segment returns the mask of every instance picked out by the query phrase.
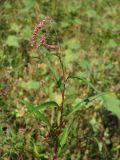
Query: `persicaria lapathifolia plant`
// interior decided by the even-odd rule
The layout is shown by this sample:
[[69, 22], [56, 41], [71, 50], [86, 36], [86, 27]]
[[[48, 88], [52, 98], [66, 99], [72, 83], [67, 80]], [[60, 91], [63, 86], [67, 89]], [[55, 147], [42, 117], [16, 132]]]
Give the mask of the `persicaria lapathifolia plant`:
[[[51, 17], [48, 16], [38, 24], [34, 30], [32, 35], [31, 42], [31, 47], [36, 49], [38, 50], [36, 51], [41, 53], [41, 49], [43, 49], [44, 53], [40, 56], [44, 55], [46, 57], [48, 66], [54, 77], [56, 81], [55, 82], [60, 91], [62, 100], [61, 105], [58, 105], [58, 103], [54, 101], [51, 101], [43, 103], [37, 106], [31, 105], [26, 102], [22, 102], [28, 107], [28, 111], [33, 113], [35, 116], [41, 120], [41, 123], [45, 123], [47, 128], [48, 132], [46, 140], [46, 144], [52, 141], [53, 153], [53, 160], [58, 160], [58, 158], [62, 156], [65, 149], [65, 146], [68, 139], [68, 136], [70, 132], [71, 131], [75, 121], [74, 113], [79, 110], [82, 105], [84, 105], [97, 97], [98, 97], [98, 95], [86, 99], [86, 98], [82, 100], [77, 104], [73, 107], [72, 107], [68, 110], [65, 109], [65, 95], [66, 87], [67, 83], [70, 78], [75, 78], [84, 82], [97, 92], [99, 95], [100, 93], [91, 83], [80, 76], [66, 75], [65, 68], [63, 62], [63, 58], [61, 53], [60, 46], [57, 44], [52, 44], [48, 43], [51, 42], [49, 35], [49, 31], [45, 32], [45, 28], [48, 24], [52, 24], [53, 21]], [[51, 59], [51, 56], [57, 56], [60, 63], [61, 69], [61, 75], [59, 75], [53, 66]], [[53, 111], [52, 110], [51, 116], [46, 115], [44, 111], [47, 107], [52, 107]], [[39, 35], [40, 30], [42, 34], [43, 33], [40, 37], [40, 39], [37, 43], [37, 38]]]
[[[49, 124], [50, 126], [50, 131], [48, 132], [55, 132], [54, 137], [51, 138], [54, 139], [54, 151], [53, 160], [57, 160], [58, 158], [58, 151], [60, 155], [60, 151], [61, 152], [59, 140], [61, 135], [62, 135], [64, 126], [64, 116], [63, 118], [64, 107], [65, 89], [66, 84], [67, 80], [67, 78], [65, 76], [65, 71], [61, 57], [60, 49], [58, 45], [48, 44], [47, 39], [48, 41], [48, 37], [47, 33], [44, 33], [40, 38], [40, 39], [36, 47], [38, 49], [42, 47], [43, 47], [50, 51], [53, 50], [55, 51], [55, 56], [57, 56], [60, 62], [62, 70], [62, 77], [59, 77], [54, 69], [50, 64], [50, 59], [48, 54], [44, 53], [48, 59], [49, 66], [53, 74], [54, 75], [57, 82], [57, 86], [58, 84], [61, 92], [62, 102], [60, 107], [56, 102], [53, 102], [53, 101], [42, 104], [42, 105], [46, 105], [46, 107], [51, 106], [52, 108], [52, 106], [56, 107], [56, 108], [58, 112], [58, 120], [57, 124], [55, 121], [53, 124]], [[39, 31], [40, 31], [45, 28], [45, 24], [46, 26], [49, 21], [50, 24], [52, 20], [53, 21], [51, 17], [48, 16], [38, 24], [34, 30], [32, 36], [31, 43], [31, 47], [34, 48], [35, 46], [36, 39], [38, 35]], [[49, 137], [51, 134], [53, 133], [49, 133]], [[49, 119], [48, 121], [50, 121]]]

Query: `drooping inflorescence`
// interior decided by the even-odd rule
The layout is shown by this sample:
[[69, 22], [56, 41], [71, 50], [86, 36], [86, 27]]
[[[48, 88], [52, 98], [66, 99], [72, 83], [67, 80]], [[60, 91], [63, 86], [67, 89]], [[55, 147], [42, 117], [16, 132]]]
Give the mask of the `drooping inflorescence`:
[[[51, 21], [53, 19], [49, 16], [46, 16], [48, 17], [44, 17], [46, 18], [40, 22], [35, 28], [33, 32], [32, 37], [30, 42], [30, 46], [33, 48], [34, 48], [36, 39], [39, 32], [39, 31], [43, 29], [47, 21]], [[37, 48], [39, 48], [43, 46], [47, 49], [50, 50], [54, 50], [58, 49], [58, 46], [57, 45], [49, 44], [47, 42], [47, 35], [45, 34], [43, 34], [40, 39], [38, 43]]]
[[[41, 29], [45, 26], [46, 22], [51, 20], [53, 19], [49, 16], [46, 16], [48, 17], [44, 17], [46, 18], [40, 22], [35, 28], [33, 32], [32, 37], [30, 42], [30, 46], [33, 48], [35, 45], [35, 41], [38, 34]], [[38, 46], [39, 47], [43, 44], [43, 40], [44, 42], [46, 38], [45, 39], [45, 34], [40, 40], [40, 42]]]

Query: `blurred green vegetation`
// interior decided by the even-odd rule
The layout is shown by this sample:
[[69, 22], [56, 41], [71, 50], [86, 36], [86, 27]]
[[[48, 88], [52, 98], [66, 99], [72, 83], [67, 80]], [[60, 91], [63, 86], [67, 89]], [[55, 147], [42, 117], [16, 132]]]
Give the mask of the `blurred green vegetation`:
[[[58, 34], [59, 42], [61, 46], [67, 73], [76, 73], [83, 76], [91, 81], [92, 84], [100, 91], [109, 91], [114, 92], [105, 97], [106, 99], [106, 110], [101, 101], [95, 101], [84, 107], [76, 113], [76, 120], [73, 126], [73, 131], [70, 135], [65, 149], [64, 156], [60, 159], [69, 160], [120, 160], [120, 122], [118, 118], [120, 110], [120, 41], [120, 0], [68, 0], [1, 0], [0, 5], [0, 73], [0, 160], [45, 160], [52, 159], [52, 143], [51, 146], [44, 144], [44, 137], [45, 131], [44, 127], [29, 115], [26, 114], [26, 107], [19, 102], [19, 99], [28, 99], [35, 105], [50, 99], [56, 100], [59, 104], [61, 102], [60, 93], [56, 90], [50, 74], [47, 68], [46, 64], [37, 62], [33, 57], [37, 56], [36, 52], [30, 52], [30, 41], [32, 32], [36, 24], [37, 23], [46, 16], [52, 16], [55, 22], [55, 28]], [[69, 106], [66, 105], [66, 111], [73, 102], [73, 106], [83, 98], [94, 94], [93, 90], [82, 82], [78, 84], [78, 80], [72, 81], [72, 79], [67, 87], [66, 98], [67, 96], [66, 102]], [[54, 65], [55, 65], [59, 71], [59, 65], [56, 61]]]

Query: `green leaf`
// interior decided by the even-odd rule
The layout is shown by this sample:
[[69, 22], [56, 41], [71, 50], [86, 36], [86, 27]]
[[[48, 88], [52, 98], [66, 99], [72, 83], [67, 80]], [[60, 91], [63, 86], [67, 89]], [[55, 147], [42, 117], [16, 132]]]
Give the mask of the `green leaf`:
[[63, 131], [59, 138], [60, 148], [59, 146], [58, 152], [58, 156], [61, 152], [63, 147], [66, 143], [68, 137], [69, 131], [69, 126], [67, 126]]
[[54, 76], [57, 81], [58, 82], [60, 78], [56, 71], [55, 70], [49, 62], [48, 66], [50, 70]]
[[82, 75], [77, 75], [79, 76], [76, 75], [74, 76], [69, 76], [69, 78], [81, 80], [94, 90], [97, 92], [95, 93], [99, 93], [101, 92], [97, 90], [95, 86], [94, 88], [94, 85], [89, 81], [85, 79]]
[[[42, 121], [50, 126], [50, 124], [49, 120], [45, 115], [45, 114], [40, 112], [38, 109], [41, 109], [39, 107], [41, 106], [37, 107], [37, 105], [31, 104], [29, 102], [22, 100], [19, 101], [24, 104], [25, 104], [27, 108], [29, 113], [33, 114], [37, 120], [38, 119], [40, 121]], [[57, 103], [51, 102], [50, 103], [48, 102], [43, 104], [42, 103], [41, 107], [48, 107], [48, 104], [54, 105], [53, 104], [55, 105]]]
[[42, 113], [38, 111], [34, 112], [35, 119], [36, 118], [40, 121], [42, 121], [48, 125], [49, 126], [50, 126], [50, 122], [47, 116], [46, 116]]
[[9, 36], [8, 37], [6, 41], [6, 45], [8, 45], [10, 47], [19, 47], [18, 38], [17, 36], [11, 35]]
[[38, 81], [32, 80], [27, 81], [29, 82], [21, 82], [20, 85], [23, 89], [30, 90], [35, 89], [33, 90], [37, 90], [40, 86], [40, 82]]
[[71, 112], [66, 116], [68, 116], [72, 115], [74, 113], [79, 110], [82, 106], [86, 104], [86, 102], [83, 98], [83, 100], [81, 100], [78, 104], [73, 107]]
[[24, 144], [23, 142], [19, 142], [17, 143], [16, 143], [14, 147], [17, 149], [22, 149]]
[[[52, 64], [51, 58], [51, 54], [50, 55], [49, 52], [46, 52], [45, 55], [47, 58], [49, 62], [48, 64], [47, 62], [48, 67], [52, 73], [54, 77], [57, 82], [57, 84], [58, 88], [62, 88], [62, 79], [58, 74], [51, 64]], [[53, 55], [57, 56], [58, 58], [60, 57], [54, 54], [52, 54]]]
[[62, 99], [61, 94], [54, 93], [54, 100], [60, 105], [62, 103]]
[[110, 111], [114, 114], [119, 118], [120, 118], [120, 100], [116, 97], [115, 93], [110, 93], [108, 94], [103, 96], [104, 106], [105, 104], [106, 109]]
[[44, 109], [48, 107], [59, 107], [59, 106], [56, 102], [52, 101], [48, 101], [50, 102], [46, 102], [39, 105], [36, 105], [36, 108], [39, 109]]
[[33, 142], [33, 147], [34, 153], [37, 158], [40, 158], [39, 150], [39, 146], [34, 143]]
[[67, 116], [69, 116], [76, 112], [77, 111], [83, 106], [88, 104], [90, 102], [100, 97], [101, 97], [107, 93], [99, 93], [101, 94], [97, 94], [97, 95], [86, 98], [82, 99], [79, 99], [77, 104], [73, 106], [71, 111], [69, 112]]
[[36, 109], [36, 105], [30, 103], [24, 100], [20, 100], [21, 103], [25, 105], [30, 113], [34, 113], [34, 112]]
[[50, 127], [50, 123], [49, 120], [44, 114], [39, 111], [45, 109], [48, 107], [59, 107], [59, 106], [56, 102], [52, 101], [46, 102], [39, 105], [30, 104], [29, 102], [22, 100], [19, 101], [24, 104], [24, 106], [25, 104], [27, 108], [29, 113], [33, 114], [37, 119], [42, 121], [49, 125]]
[[24, 104], [25, 105], [27, 105], [25, 106], [29, 109], [28, 110], [32, 112], [45, 109], [49, 107], [59, 107], [59, 106], [56, 102], [52, 101], [47, 102], [37, 105], [35, 105], [23, 100], [20, 100], [20, 102]]
[[66, 127], [63, 132], [60, 138], [60, 146], [63, 147], [63, 144], [64, 146], [67, 140], [68, 134], [68, 129], [70, 128]]
[[61, 88], [62, 86], [62, 79], [63, 78], [59, 77], [59, 81], [58, 79], [57, 84], [58, 88]]

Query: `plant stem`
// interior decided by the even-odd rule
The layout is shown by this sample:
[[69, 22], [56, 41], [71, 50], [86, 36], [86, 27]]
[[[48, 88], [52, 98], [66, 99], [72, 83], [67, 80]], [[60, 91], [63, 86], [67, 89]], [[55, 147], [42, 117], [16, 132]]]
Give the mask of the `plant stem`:
[[[60, 121], [60, 125], [58, 127], [58, 134], [57, 132], [58, 135], [56, 136], [59, 136], [61, 132], [63, 121], [63, 117], [64, 105], [65, 91], [66, 81], [65, 77], [65, 73], [63, 63], [61, 58], [60, 53], [58, 49], [56, 49], [56, 52], [59, 59], [62, 70], [62, 74], [63, 88], [61, 88], [61, 96], [62, 100], [61, 105], [61, 111], [60, 109], [61, 114]], [[53, 160], [58, 160], [58, 147], [57, 143], [55, 143], [54, 148], [54, 155]]]
[[61, 93], [62, 98], [61, 111], [60, 126], [60, 131], [62, 127], [63, 115], [64, 106], [64, 102], [65, 90], [65, 82], [63, 88], [63, 89]]
[[53, 160], [58, 160], [58, 154], [57, 156], [58, 148], [58, 147], [56, 143], [55, 142], [54, 151], [54, 155]]
[[66, 83], [65, 76], [65, 72], [62, 60], [60, 54], [60, 52], [58, 50], [56, 51], [61, 65], [62, 71], [62, 77], [63, 83], [63, 87], [61, 91], [62, 102], [61, 105], [61, 112], [60, 125], [60, 131], [62, 127], [63, 116], [64, 104], [65, 90]]

